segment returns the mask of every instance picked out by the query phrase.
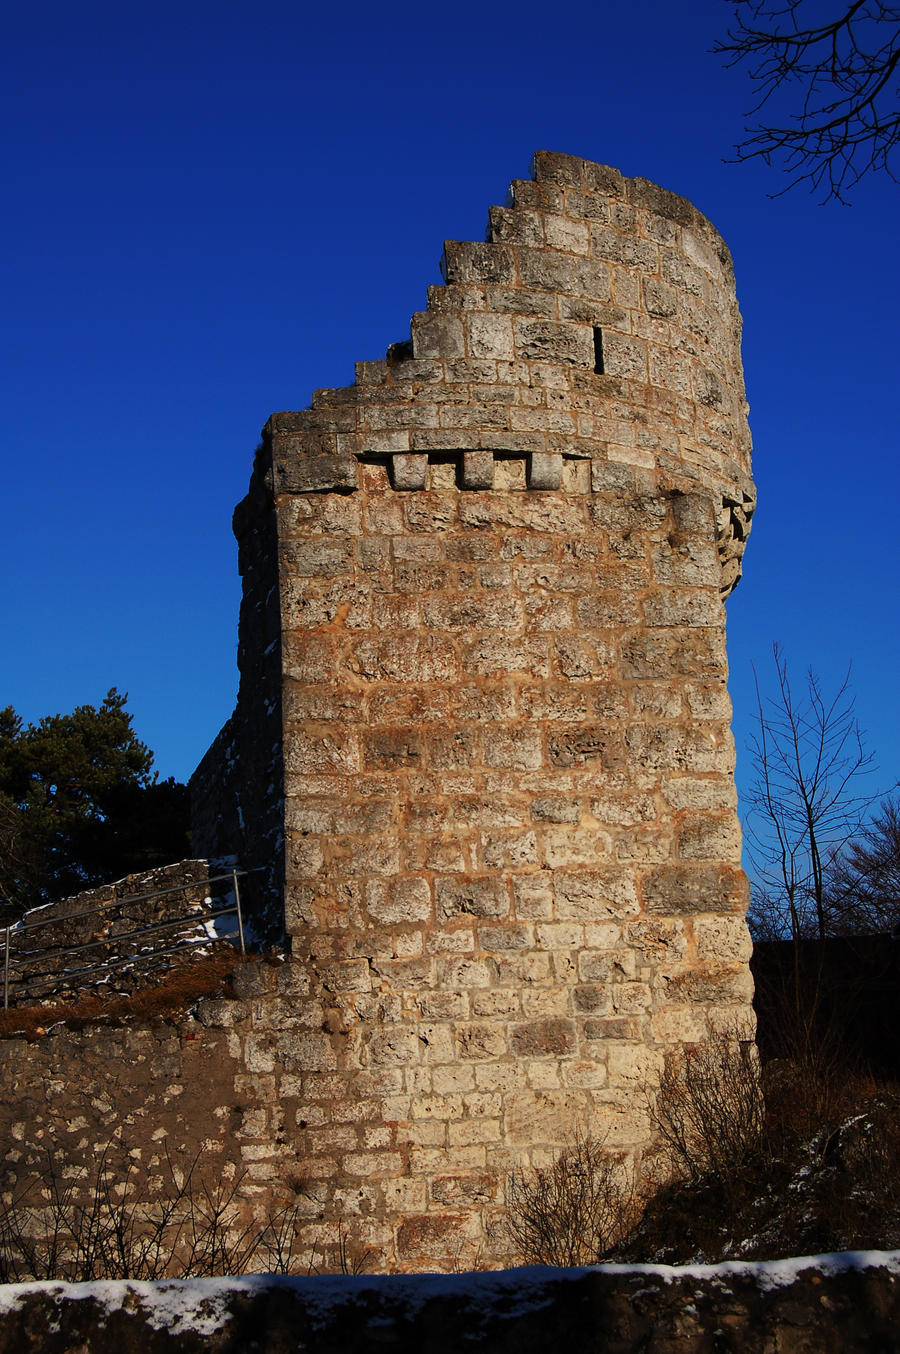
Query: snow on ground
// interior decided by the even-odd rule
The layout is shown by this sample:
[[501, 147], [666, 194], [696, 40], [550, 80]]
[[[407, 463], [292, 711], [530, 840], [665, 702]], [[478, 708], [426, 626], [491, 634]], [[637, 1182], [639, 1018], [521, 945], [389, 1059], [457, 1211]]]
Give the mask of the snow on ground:
[[[211, 1336], [228, 1321], [230, 1294], [252, 1294], [276, 1287], [294, 1288], [314, 1322], [326, 1324], [335, 1308], [366, 1292], [403, 1304], [410, 1316], [434, 1297], [464, 1296], [471, 1307], [489, 1309], [501, 1298], [506, 1315], [522, 1315], [545, 1306], [552, 1300], [547, 1285], [581, 1278], [592, 1270], [529, 1267], [511, 1270], [453, 1275], [437, 1274], [354, 1276], [287, 1276], [251, 1275], [238, 1278], [210, 1278], [148, 1282], [124, 1280], [83, 1283], [48, 1282], [0, 1285], [0, 1318], [11, 1312], [29, 1295], [45, 1294], [54, 1302], [92, 1298], [108, 1311], [140, 1308], [153, 1328]], [[705, 1265], [675, 1266], [651, 1264], [601, 1265], [592, 1268], [606, 1275], [644, 1275], [670, 1282], [685, 1278], [722, 1284], [737, 1277], [753, 1279], [762, 1292], [792, 1284], [803, 1271], [816, 1270], [825, 1276], [876, 1267], [900, 1276], [900, 1251], [852, 1251], [772, 1261], [736, 1261]]]

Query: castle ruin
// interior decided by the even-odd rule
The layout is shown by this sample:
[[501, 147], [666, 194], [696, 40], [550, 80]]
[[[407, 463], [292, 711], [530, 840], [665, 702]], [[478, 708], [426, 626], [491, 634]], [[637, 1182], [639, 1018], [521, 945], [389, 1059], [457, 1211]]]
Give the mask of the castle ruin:
[[441, 284], [384, 361], [358, 363], [354, 386], [316, 391], [310, 409], [271, 416], [246, 497], [234, 515], [243, 581], [238, 708], [194, 776], [197, 854], [235, 854], [255, 875], [257, 932], [289, 945], [294, 1146], [327, 1217], [352, 1204], [359, 1237], [377, 1244], [387, 1266], [484, 1254], [508, 1169], [546, 1160], [579, 1129], [637, 1156], [651, 1137], [644, 1096], [668, 1051], [750, 1017], [751, 986], [727, 679], [724, 600], [737, 581], [754, 498], [731, 255], [713, 226], [685, 200], [648, 182], [563, 154], [538, 153], [532, 181], [514, 182], [507, 207], [491, 209], [486, 243], [446, 242]]

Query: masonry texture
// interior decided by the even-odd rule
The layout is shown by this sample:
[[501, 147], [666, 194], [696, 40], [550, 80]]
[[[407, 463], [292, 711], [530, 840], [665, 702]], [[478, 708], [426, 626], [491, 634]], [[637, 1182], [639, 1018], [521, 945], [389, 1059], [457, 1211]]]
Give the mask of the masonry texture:
[[645, 1099], [669, 1050], [750, 1018], [749, 954], [727, 688], [724, 600], [737, 580], [754, 499], [732, 263], [720, 235], [688, 202], [643, 180], [565, 155], [538, 153], [532, 181], [513, 183], [508, 207], [491, 209], [486, 243], [446, 242], [441, 285], [384, 362], [360, 362], [353, 387], [315, 392], [311, 409], [273, 415], [266, 426], [248, 497], [235, 513], [244, 579], [238, 710], [195, 777], [200, 852], [266, 866], [256, 900], [259, 933], [290, 942], [294, 1036], [290, 1062], [298, 1101], [291, 1146], [330, 1218], [356, 1197], [360, 1235], [390, 1268], [502, 1259], [496, 1228], [507, 1170], [545, 1160], [579, 1129], [605, 1137], [609, 1146], [637, 1158], [651, 1138]]

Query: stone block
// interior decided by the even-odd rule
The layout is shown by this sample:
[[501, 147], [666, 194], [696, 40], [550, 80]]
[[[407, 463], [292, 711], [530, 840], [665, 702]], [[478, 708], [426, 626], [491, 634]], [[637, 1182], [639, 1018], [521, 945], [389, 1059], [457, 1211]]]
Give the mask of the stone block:
[[368, 901], [368, 912], [378, 921], [388, 925], [407, 925], [427, 920], [432, 914], [431, 891], [427, 880], [420, 876], [390, 881], [386, 895]]
[[575, 1027], [572, 1021], [563, 1019], [547, 1019], [528, 1022], [512, 1026], [510, 1038], [511, 1048], [517, 1055], [527, 1057], [566, 1057], [575, 1050]]
[[395, 489], [400, 490], [425, 490], [428, 466], [428, 454], [416, 453], [398, 453], [391, 457], [392, 476]]
[[441, 263], [441, 273], [447, 283], [481, 282], [510, 284], [515, 282], [515, 257], [510, 247], [502, 244], [449, 241], [445, 242]]
[[520, 243], [540, 246], [544, 242], [543, 219], [541, 213], [520, 209], [514, 210], [494, 206], [489, 209], [489, 239], [494, 242]]
[[515, 354], [512, 320], [507, 316], [471, 314], [467, 317], [466, 324], [468, 335], [468, 350], [471, 358], [491, 358], [503, 361], [511, 361]]
[[682, 822], [678, 835], [678, 852], [684, 860], [700, 860], [723, 861], [739, 865], [741, 853], [741, 829], [732, 812], [715, 816], [706, 814], [687, 818]]
[[534, 489], [558, 490], [562, 482], [563, 460], [561, 453], [552, 453], [534, 452], [528, 458], [528, 488]]
[[540, 730], [526, 727], [496, 728], [493, 736], [486, 745], [485, 762], [488, 767], [523, 769], [539, 769], [543, 763], [543, 750]]
[[463, 325], [460, 317], [447, 314], [438, 314], [426, 311], [415, 314], [412, 318], [411, 329], [413, 352], [416, 359], [440, 358], [444, 359], [465, 356], [465, 345]]
[[668, 915], [703, 913], [744, 913], [748, 896], [746, 880], [739, 868], [713, 863], [660, 865], [645, 876], [641, 888], [647, 911], [653, 914]]
[[329, 1037], [323, 1033], [308, 1031], [293, 1031], [280, 1034], [277, 1041], [277, 1054], [279, 1066], [291, 1072], [330, 1071], [337, 1067], [337, 1059]]
[[588, 223], [584, 221], [576, 221], [564, 216], [546, 215], [544, 219], [544, 233], [546, 244], [551, 248], [579, 255], [587, 255], [590, 247], [590, 232]]
[[341, 1168], [347, 1175], [365, 1178], [399, 1176], [402, 1168], [402, 1158], [397, 1152], [354, 1152], [345, 1154], [341, 1159]]
[[467, 915], [475, 917], [503, 917], [509, 914], [510, 900], [507, 888], [501, 880], [493, 877], [458, 879], [451, 876], [435, 878], [435, 896], [438, 915], [446, 919]]
[[502, 1027], [495, 1024], [474, 1022], [460, 1024], [455, 1031], [457, 1056], [465, 1061], [503, 1058], [507, 1051], [506, 1039]]
[[518, 356], [521, 360], [568, 364], [593, 368], [594, 352], [592, 331], [588, 326], [571, 323], [560, 323], [547, 320], [534, 320], [522, 318], [515, 321], [516, 347]]
[[448, 1144], [451, 1149], [464, 1149], [479, 1145], [493, 1144], [500, 1139], [500, 1122], [496, 1120], [466, 1119], [458, 1121], [451, 1121], [448, 1126]]
[[462, 456], [462, 484], [465, 489], [489, 489], [493, 488], [494, 472], [494, 456], [492, 451], [463, 451]]
[[[551, 183], [579, 189], [583, 184], [585, 162], [574, 156], [556, 152], [536, 151], [532, 159], [531, 169], [534, 180], [538, 183]], [[591, 165], [592, 170], [600, 167]]]
[[284, 455], [273, 463], [275, 493], [349, 492], [358, 489], [358, 467], [355, 458], [348, 455], [320, 454], [311, 456], [293, 455]]
[[452, 989], [489, 988], [497, 981], [497, 968], [494, 962], [466, 957], [461, 959], [439, 961], [437, 965], [438, 980], [441, 985]]
[[611, 917], [616, 918], [632, 916], [640, 909], [632, 871], [626, 868], [605, 867], [585, 870], [570, 869], [557, 871], [555, 876], [556, 916], [562, 919], [585, 921], [601, 921]]
[[669, 588], [656, 590], [642, 604], [645, 621], [648, 626], [685, 627], [711, 627], [724, 625], [724, 608], [716, 589], [694, 588]]
[[577, 1092], [551, 1091], [525, 1091], [508, 1096], [507, 1135], [511, 1145], [531, 1149], [538, 1145], [561, 1147], [570, 1142], [574, 1134], [585, 1127], [584, 1117], [585, 1097]]
[[698, 959], [705, 962], [718, 960], [729, 963], [748, 964], [752, 953], [752, 941], [743, 916], [719, 917], [696, 917], [693, 926]]
[[408, 1066], [418, 1062], [420, 1055], [420, 1044], [415, 1031], [401, 1027], [384, 1030], [373, 1034], [368, 1042], [367, 1049], [368, 1058], [371, 1065], [376, 1067], [389, 1066]]
[[351, 540], [337, 541], [313, 538], [289, 543], [284, 549], [285, 562], [288, 568], [299, 577], [318, 578], [331, 578], [347, 573], [352, 564], [353, 544]]
[[[378, 430], [368, 429], [360, 433], [360, 452], [378, 456], [384, 456], [394, 453], [408, 452], [410, 448], [410, 432], [402, 430]], [[374, 467], [364, 467], [368, 471]], [[374, 470], [382, 470], [380, 466]]]
[[427, 1266], [430, 1259], [435, 1258], [453, 1262], [459, 1253], [461, 1243], [474, 1231], [472, 1214], [468, 1211], [456, 1212], [425, 1213], [407, 1216], [399, 1230], [397, 1243], [399, 1256], [405, 1268], [421, 1268]]

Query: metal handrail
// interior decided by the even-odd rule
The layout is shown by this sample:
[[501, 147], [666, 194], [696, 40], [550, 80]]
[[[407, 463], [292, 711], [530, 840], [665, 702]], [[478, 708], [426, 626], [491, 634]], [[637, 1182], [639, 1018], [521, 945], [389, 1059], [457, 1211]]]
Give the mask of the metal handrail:
[[120, 941], [125, 941], [162, 930], [185, 926], [222, 915], [236, 914], [236, 905], [232, 907], [192, 912], [175, 919], [153, 923], [138, 929], [130, 930], [107, 936], [105, 938], [70, 946], [53, 946], [42, 949], [19, 951], [16, 957], [17, 961], [26, 960], [32, 957], [60, 957], [114, 944]]
[[[184, 893], [193, 888], [205, 888], [220, 881], [231, 880], [234, 890], [235, 904], [225, 908], [196, 909], [176, 919], [152, 923], [139, 929], [124, 931], [106, 938], [73, 946], [55, 947], [24, 951], [14, 960], [71, 955], [124, 942], [165, 930], [197, 924], [225, 915], [236, 915], [241, 954], [246, 953], [245, 939], [238, 878], [250, 872], [235, 868], [230, 872], [143, 894], [113, 899], [96, 907], [37, 921], [21, 921], [5, 927], [3, 962], [3, 1008], [8, 1010], [11, 950], [10, 945], [11, 931], [21, 932], [86, 916], [97, 915], [115, 907], [123, 908], [133, 903], [148, 901], [175, 893]], [[30, 982], [58, 981], [77, 975], [85, 976], [104, 967], [113, 967], [127, 962], [140, 963], [155, 955], [172, 952], [180, 946], [176, 944], [162, 949], [157, 948], [127, 956], [111, 957], [101, 965], [31, 975]]]
[[65, 978], [84, 979], [93, 974], [103, 972], [105, 969], [119, 967], [129, 963], [148, 962], [160, 956], [175, 953], [184, 948], [177, 943], [140, 952], [136, 955], [116, 956], [100, 964], [93, 964], [52, 974], [36, 974], [31, 981], [38, 983]]

